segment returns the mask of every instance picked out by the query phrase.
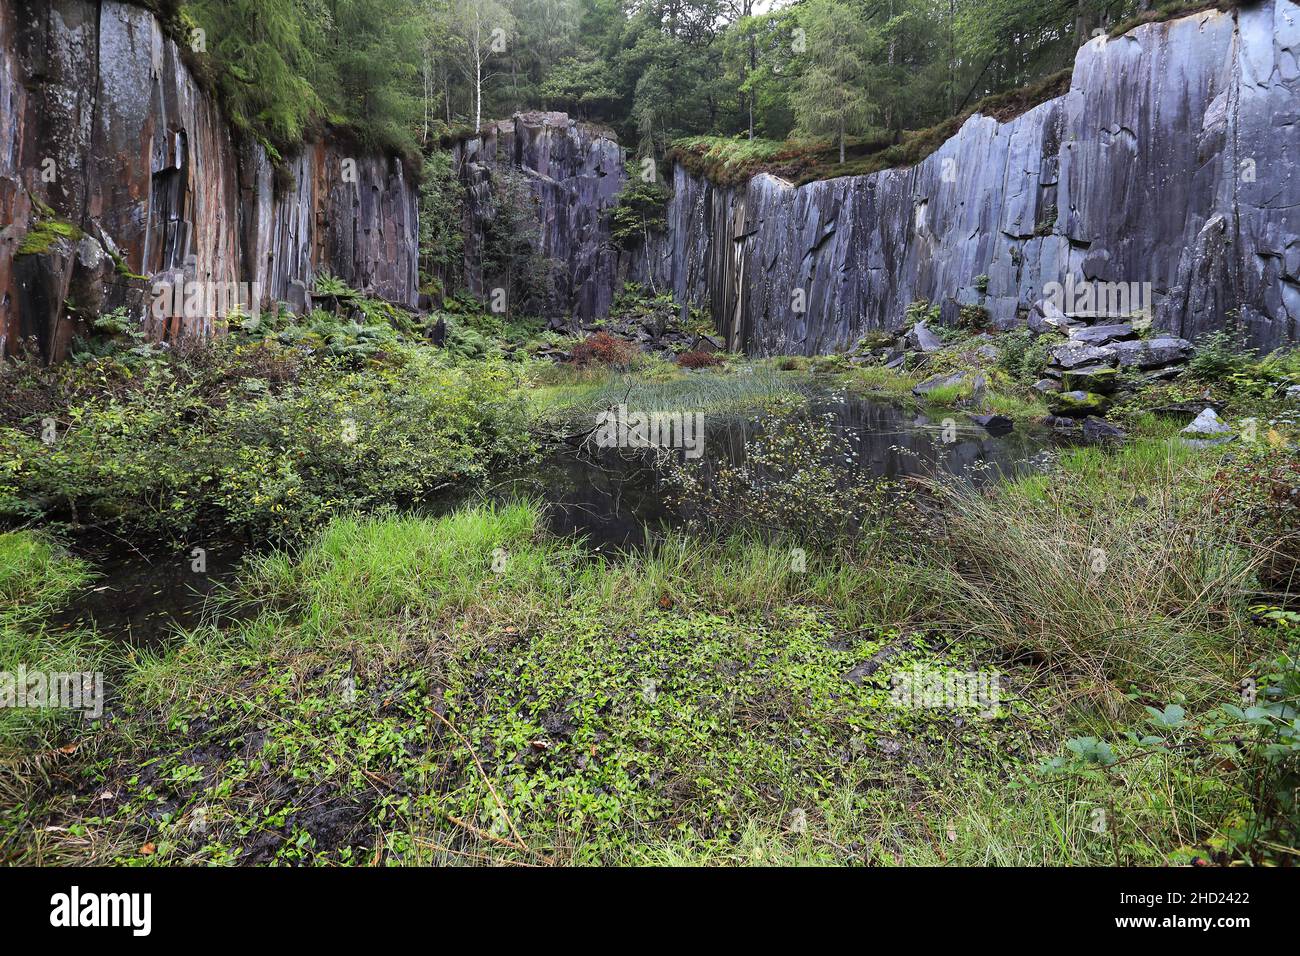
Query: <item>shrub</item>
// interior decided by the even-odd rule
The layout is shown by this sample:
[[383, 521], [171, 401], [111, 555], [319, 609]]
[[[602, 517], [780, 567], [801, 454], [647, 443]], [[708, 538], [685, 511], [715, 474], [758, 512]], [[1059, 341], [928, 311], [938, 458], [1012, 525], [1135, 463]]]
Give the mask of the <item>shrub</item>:
[[[1236, 546], [1231, 517], [1217, 512], [1206, 496], [1187, 489], [1196, 473], [1163, 443], [1131, 446], [1115, 457], [1088, 450], [1067, 455], [1058, 474], [1031, 477], [1018, 485], [978, 492], [935, 485], [944, 502], [942, 559], [949, 571], [934, 578], [941, 592], [935, 606], [958, 610], [958, 622], [973, 622], [972, 633], [1004, 646], [1010, 654], [1029, 654], [1087, 682], [1102, 703], [1118, 708], [1124, 687], [1134, 682], [1169, 700], [1174, 693], [1201, 694], [1230, 684], [1247, 631], [1243, 600], [1252, 589], [1258, 562], [1248, 550]], [[1129, 499], [1123, 491], [1141, 480], [1141, 499]]]
[[725, 365], [725, 360], [720, 354], [698, 351], [681, 354], [676, 361], [680, 366], [691, 369], [710, 368]]
[[1019, 383], [1028, 385], [1037, 380], [1049, 362], [1052, 342], [1049, 337], [1036, 335], [1029, 330], [1023, 328], [1010, 331], [999, 338], [1000, 351], [998, 364]]
[[967, 305], [960, 308], [956, 325], [960, 329], [971, 331], [981, 331], [989, 327], [991, 320], [989, 311], [981, 305]]
[[630, 366], [640, 352], [636, 344], [612, 335], [604, 331], [599, 331], [574, 347], [572, 357], [575, 364], [582, 365], [596, 363], [609, 366], [624, 367]]
[[1224, 381], [1233, 374], [1246, 371], [1255, 360], [1255, 351], [1243, 348], [1235, 333], [1225, 327], [1206, 333], [1197, 339], [1194, 353], [1189, 361], [1188, 370], [1195, 378], [1203, 382], [1211, 383]]
[[[42, 394], [48, 406], [25, 421], [0, 429], [0, 513], [60, 515], [75, 524], [102, 522], [118, 528], [183, 536], [197, 526], [216, 522], [278, 537], [295, 537], [332, 512], [423, 501], [445, 484], [482, 477], [493, 463], [525, 452], [523, 409], [514, 392], [512, 373], [500, 362], [462, 363], [434, 350], [389, 343], [381, 357], [319, 355], [310, 359], [273, 341], [255, 342], [234, 337], [127, 368], [119, 358], [108, 358], [44, 372], [55, 383]], [[43, 418], [56, 419], [56, 439], [47, 445], [41, 435]]]

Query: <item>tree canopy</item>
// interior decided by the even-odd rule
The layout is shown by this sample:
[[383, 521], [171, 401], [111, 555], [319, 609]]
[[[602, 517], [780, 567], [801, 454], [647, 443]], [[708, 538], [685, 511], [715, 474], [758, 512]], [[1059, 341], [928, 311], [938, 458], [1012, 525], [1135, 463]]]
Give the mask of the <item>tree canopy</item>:
[[1062, 69], [1091, 34], [1140, 10], [1142, 0], [1044, 0], [676, 0], [194, 0], [183, 9], [206, 33], [223, 92], [240, 122], [275, 144], [290, 145], [317, 121], [349, 126], [368, 143], [415, 150], [447, 134], [528, 108], [558, 109], [612, 126], [627, 143], [656, 154], [675, 138], [699, 134], [751, 137], [894, 135], [940, 122], [986, 95], [1017, 87]]

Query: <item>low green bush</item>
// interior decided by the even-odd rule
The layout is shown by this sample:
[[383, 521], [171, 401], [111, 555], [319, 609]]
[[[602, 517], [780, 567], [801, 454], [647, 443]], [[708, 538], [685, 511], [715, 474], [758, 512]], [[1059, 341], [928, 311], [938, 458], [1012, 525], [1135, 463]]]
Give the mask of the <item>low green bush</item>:
[[366, 338], [312, 353], [283, 346], [278, 332], [260, 340], [241, 335], [171, 354], [110, 356], [56, 369], [7, 368], [22, 409], [0, 426], [0, 513], [14, 517], [55, 516], [76, 525], [95, 524], [180, 536], [199, 525], [217, 523], [279, 537], [293, 537], [332, 512], [424, 501], [445, 485], [481, 478], [495, 462], [527, 451], [522, 403], [516, 394], [514, 374], [499, 360], [468, 364], [437, 350], [406, 344], [384, 335], [382, 348], [365, 348]]

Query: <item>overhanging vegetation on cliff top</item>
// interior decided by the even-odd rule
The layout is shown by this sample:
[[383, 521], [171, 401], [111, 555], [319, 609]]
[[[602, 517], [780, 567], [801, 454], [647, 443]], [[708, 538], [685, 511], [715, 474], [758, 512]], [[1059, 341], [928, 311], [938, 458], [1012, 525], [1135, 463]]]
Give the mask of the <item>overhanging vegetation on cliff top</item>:
[[678, 140], [665, 157], [669, 162], [680, 162], [692, 175], [702, 176], [721, 186], [740, 185], [762, 172], [802, 185], [817, 180], [870, 174], [891, 168], [911, 166], [923, 160], [950, 139], [973, 114], [986, 115], [1003, 123], [1042, 103], [1066, 93], [1072, 72], [1066, 69], [1026, 88], [986, 98], [970, 110], [928, 129], [903, 134], [900, 142], [878, 139], [850, 139], [845, 163], [838, 163], [837, 145], [831, 140], [781, 142], [705, 136]]

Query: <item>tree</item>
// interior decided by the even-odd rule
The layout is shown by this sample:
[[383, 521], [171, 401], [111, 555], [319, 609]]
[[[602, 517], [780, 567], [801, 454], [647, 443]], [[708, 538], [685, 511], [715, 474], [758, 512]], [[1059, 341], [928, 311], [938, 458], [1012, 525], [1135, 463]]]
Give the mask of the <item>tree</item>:
[[582, 116], [605, 115], [619, 100], [618, 94], [610, 84], [611, 68], [605, 61], [595, 58], [570, 57], [558, 62], [550, 71], [542, 85], [540, 92], [548, 105], [553, 102]]
[[451, 12], [450, 26], [459, 43], [459, 57], [464, 74], [472, 89], [474, 130], [481, 129], [484, 85], [499, 73], [488, 70], [488, 62], [494, 53], [504, 53], [515, 30], [514, 18], [504, 6], [494, 0], [455, 0]]
[[812, 135], [838, 135], [840, 164], [845, 162], [845, 143], [847, 134], [865, 132], [877, 110], [864, 86], [867, 74], [863, 51], [869, 44], [870, 36], [855, 11], [837, 0], [812, 0], [799, 10], [800, 25], [806, 34], [806, 64], [791, 97], [799, 132]]
[[419, 103], [414, 93], [421, 45], [419, 8], [415, 0], [331, 0], [334, 28], [334, 40], [331, 58], [338, 76], [338, 99], [330, 104], [334, 113], [349, 118], [365, 142], [391, 148], [403, 148], [412, 145], [412, 133], [419, 122]]
[[461, 275], [463, 268], [463, 212], [464, 190], [457, 177], [451, 155], [447, 151], [435, 150], [426, 156], [420, 188], [419, 211], [419, 241], [421, 291], [433, 283], [446, 288]]
[[299, 142], [311, 118], [322, 110], [317, 88], [329, 87], [331, 80], [318, 66], [304, 35], [310, 23], [304, 21], [295, 0], [200, 0], [191, 10], [204, 32], [211, 51], [223, 68], [219, 74], [222, 91], [232, 110], [232, 118], [238, 125], [255, 128], [283, 149]]

